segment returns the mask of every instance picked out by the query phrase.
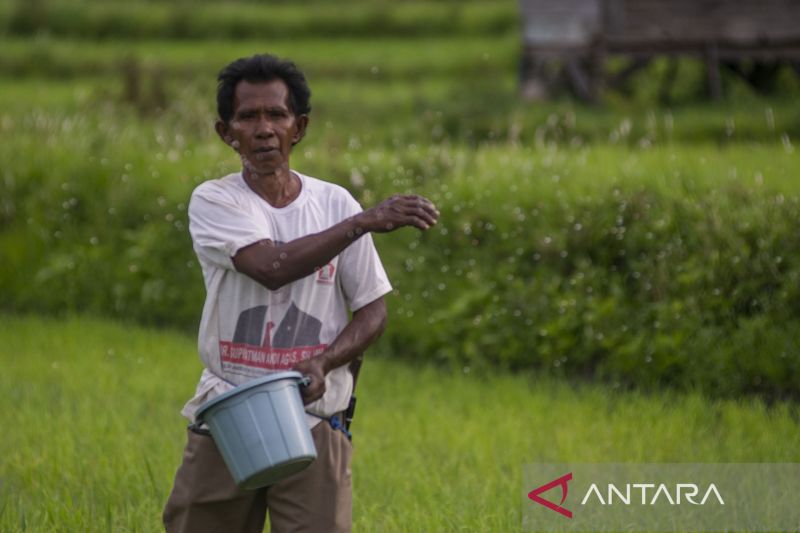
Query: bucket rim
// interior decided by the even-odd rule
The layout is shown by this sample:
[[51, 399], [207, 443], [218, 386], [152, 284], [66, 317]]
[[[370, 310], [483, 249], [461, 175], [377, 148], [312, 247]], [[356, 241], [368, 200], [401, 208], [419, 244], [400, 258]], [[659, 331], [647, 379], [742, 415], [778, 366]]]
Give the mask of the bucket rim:
[[266, 375], [241, 384], [228, 391], [205, 402], [198, 408], [195, 414], [195, 420], [199, 423], [204, 422], [203, 416], [208, 410], [230, 398], [248, 390], [270, 382], [288, 379], [292, 379], [298, 382], [303, 379], [302, 373], [295, 371], [281, 371], [267, 374]]

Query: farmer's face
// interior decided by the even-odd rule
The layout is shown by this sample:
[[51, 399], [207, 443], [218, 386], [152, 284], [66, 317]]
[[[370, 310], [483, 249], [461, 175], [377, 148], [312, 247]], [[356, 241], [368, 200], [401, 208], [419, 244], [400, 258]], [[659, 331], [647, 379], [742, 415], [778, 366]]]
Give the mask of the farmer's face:
[[217, 122], [217, 130], [224, 140], [240, 154], [245, 172], [258, 174], [273, 174], [280, 168], [288, 169], [291, 147], [302, 139], [309, 118], [305, 115], [296, 116], [289, 107], [289, 91], [284, 81], [278, 79], [273, 81], [252, 83], [242, 80], [236, 87], [234, 102], [234, 114], [229, 124]]

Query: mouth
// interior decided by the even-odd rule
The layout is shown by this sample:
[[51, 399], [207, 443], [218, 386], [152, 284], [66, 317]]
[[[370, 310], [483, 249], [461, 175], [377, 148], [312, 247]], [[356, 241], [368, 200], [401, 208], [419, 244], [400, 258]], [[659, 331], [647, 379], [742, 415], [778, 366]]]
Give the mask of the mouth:
[[253, 150], [253, 154], [257, 160], [261, 160], [269, 157], [277, 153], [278, 149], [275, 147], [260, 147]]

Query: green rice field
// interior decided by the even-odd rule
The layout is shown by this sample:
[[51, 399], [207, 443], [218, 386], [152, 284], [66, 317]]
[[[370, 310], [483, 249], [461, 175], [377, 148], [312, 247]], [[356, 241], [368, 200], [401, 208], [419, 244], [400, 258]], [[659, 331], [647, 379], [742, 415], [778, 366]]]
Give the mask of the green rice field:
[[[757, 400], [710, 400], [694, 394], [658, 394], [619, 392], [593, 385], [571, 386], [563, 382], [509, 374], [477, 375], [465, 368], [457, 372], [393, 361], [386, 352], [368, 354], [359, 384], [359, 408], [354, 424], [354, 531], [491, 531], [504, 532], [521, 530], [521, 478], [523, 464], [541, 462], [800, 462], [798, 411], [795, 405], [778, 404], [768, 407]], [[50, 319], [4, 316], [0, 324], [4, 369], [0, 376], [0, 392], [6, 401], [0, 413], [4, 436], [0, 441], [0, 530], [7, 532], [159, 532], [161, 511], [179, 461], [186, 430], [178, 411], [192, 393], [201, 369], [192, 336], [89, 318]]]

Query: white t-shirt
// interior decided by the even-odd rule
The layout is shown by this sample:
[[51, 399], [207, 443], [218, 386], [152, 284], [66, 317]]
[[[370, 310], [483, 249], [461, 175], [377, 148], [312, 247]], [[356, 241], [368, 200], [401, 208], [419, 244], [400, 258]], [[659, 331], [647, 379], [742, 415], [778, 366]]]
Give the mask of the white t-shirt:
[[[282, 208], [273, 207], [250, 189], [240, 173], [205, 182], [194, 189], [189, 206], [190, 231], [203, 274], [207, 293], [200, 326], [198, 342], [199, 353], [205, 367], [193, 398], [183, 407], [182, 414], [193, 421], [196, 410], [201, 404], [238, 385], [272, 372], [289, 370], [298, 362], [318, 355], [335, 339], [350, 320], [349, 314], [392, 290], [370, 235], [366, 234], [313, 274], [273, 291], [234, 269], [232, 257], [242, 248], [265, 239], [281, 244], [325, 230], [363, 210], [356, 201], [343, 187], [294, 172], [303, 186], [294, 202]], [[326, 377], [326, 392], [322, 398], [306, 406], [306, 411], [327, 417], [346, 409], [352, 390], [352, 376], [346, 365], [330, 371]], [[307, 415], [309, 426], [315, 425], [320, 418]]]

